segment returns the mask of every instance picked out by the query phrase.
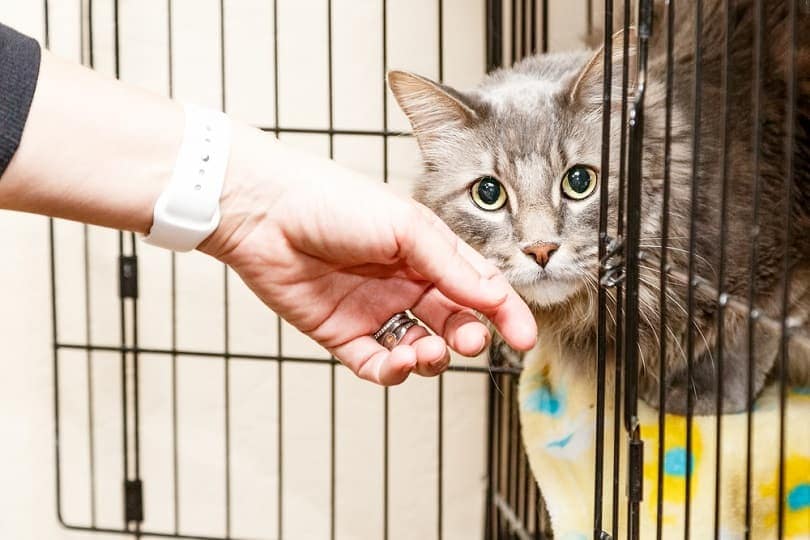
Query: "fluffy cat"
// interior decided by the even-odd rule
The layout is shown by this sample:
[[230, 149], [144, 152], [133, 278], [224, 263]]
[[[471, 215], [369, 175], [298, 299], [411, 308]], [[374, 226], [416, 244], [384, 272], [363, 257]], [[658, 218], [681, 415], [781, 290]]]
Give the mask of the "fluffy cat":
[[[542, 347], [558, 349], [567, 362], [582, 362], [582, 368], [592, 371], [596, 355], [599, 197], [600, 183], [608, 180], [608, 232], [616, 236], [620, 156], [622, 80], [624, 32], [613, 36], [610, 171], [600, 171], [603, 94], [603, 54], [600, 50], [542, 55], [490, 74], [475, 90], [462, 92], [411, 73], [390, 72], [389, 86], [412, 125], [423, 156], [426, 172], [417, 182], [415, 197], [438, 214], [454, 231], [498, 266], [536, 312]], [[781, 319], [783, 255], [789, 252], [793, 279], [789, 290], [789, 322], [796, 335], [789, 343], [788, 379], [795, 385], [807, 384], [810, 377], [810, 349], [807, 337], [810, 326], [810, 55], [803, 41], [810, 38], [810, 16], [798, 16], [797, 87], [793, 186], [792, 235], [785, 243], [785, 133], [788, 32], [786, 26], [787, 0], [768, 2], [764, 28], [759, 169], [761, 181], [757, 236], [754, 226], [754, 20], [753, 0], [733, 2], [728, 110], [727, 172], [729, 181], [724, 291], [737, 300], [725, 310], [723, 410], [730, 413], [748, 407], [748, 299], [752, 261], [754, 269], [755, 306], [766, 318]], [[696, 414], [712, 414], [716, 409], [718, 296], [706, 288], [695, 288], [693, 386], [686, 381], [687, 289], [692, 171], [694, 56], [694, 7], [678, 3], [674, 37], [668, 261], [673, 270], [669, 277], [666, 333], [659, 336], [659, 291], [664, 179], [666, 32], [663, 6], [656, 5], [646, 84], [642, 197], [639, 354], [641, 397], [649, 404], [678, 414], [687, 411], [686, 392], [693, 392]], [[701, 121], [694, 262], [696, 276], [716, 286], [720, 247], [724, 90], [722, 82], [725, 33], [723, 1], [705, 0], [703, 18]], [[755, 397], [775, 372], [780, 345], [778, 325], [755, 324], [752, 386]], [[629, 103], [636, 85], [636, 36], [631, 29], [628, 40]], [[660, 340], [667, 340], [666, 381], [658, 381]], [[659, 384], [666, 384], [667, 403], [658, 404]], [[608, 311], [615, 313], [615, 290], [608, 290]], [[614, 334], [613, 320], [608, 316], [608, 338]]]

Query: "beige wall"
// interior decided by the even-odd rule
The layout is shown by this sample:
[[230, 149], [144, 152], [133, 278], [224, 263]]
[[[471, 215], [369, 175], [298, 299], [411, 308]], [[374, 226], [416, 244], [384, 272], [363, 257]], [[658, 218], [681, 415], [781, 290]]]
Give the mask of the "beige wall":
[[[59, 528], [56, 520], [48, 235], [46, 219], [0, 212], [0, 229], [5, 247], [0, 274], [0, 539], [76, 539], [88, 536]], [[64, 351], [59, 357], [63, 517], [70, 523], [85, 525], [91, 521], [89, 412], [93, 414], [95, 513], [98, 526], [121, 527], [121, 367], [117, 354]], [[233, 360], [230, 371], [232, 532], [235, 536], [272, 538], [277, 525], [278, 369], [275, 363]], [[182, 357], [177, 362], [179, 517], [181, 533], [224, 534], [224, 365], [222, 360]], [[284, 536], [291, 539], [327, 538], [328, 528], [330, 369], [325, 365], [288, 364], [283, 367]], [[336, 525], [338, 538], [377, 539], [382, 526], [383, 391], [336, 370]], [[437, 381], [416, 378], [390, 392], [390, 538], [434, 538], [437, 506]], [[120, 344], [116, 277], [117, 233], [91, 227], [86, 234], [89, 266], [84, 264], [85, 232], [80, 224], [56, 223], [58, 330], [61, 343]], [[444, 538], [480, 538], [485, 480], [486, 375], [453, 374], [445, 377]], [[377, 0], [334, 0], [334, 122], [338, 129], [377, 130], [382, 129], [381, 3]], [[280, 123], [287, 127], [327, 128], [327, 20], [324, 0], [279, 0], [279, 76]], [[258, 125], [273, 125], [273, 3], [262, 0], [226, 0], [226, 109], [236, 117]], [[141, 360], [141, 475], [145, 482], [146, 528], [166, 532], [174, 527], [171, 404], [171, 362], [168, 357], [144, 355]], [[219, 107], [219, 3], [213, 0], [174, 0], [174, 91], [177, 98]], [[223, 268], [201, 255], [177, 256], [177, 344], [183, 349], [221, 351], [224, 345]], [[166, 0], [121, 0], [121, 79], [161, 93], [169, 92]], [[435, 0], [388, 0], [388, 65], [437, 77], [437, 13]], [[445, 76], [449, 84], [471, 86], [483, 74], [483, 0], [445, 0]], [[138, 337], [145, 348], [171, 347], [170, 254], [140, 243], [141, 289]], [[230, 274], [230, 351], [253, 354], [274, 354], [278, 346], [276, 319]], [[82, 29], [79, 0], [51, 0], [51, 47], [57, 54], [81, 61]], [[378, 137], [335, 137], [335, 158], [368, 173], [382, 177], [382, 143]], [[94, 1], [95, 64], [100, 72], [113, 73], [112, 1]], [[43, 36], [42, 1], [0, 0], [0, 20], [36, 37]], [[389, 140], [390, 182], [404, 191], [418, 171], [418, 156], [412, 138]], [[583, 2], [551, 1], [552, 21], [566, 21], [565, 32], [552, 33], [553, 48], [574, 44], [584, 25]], [[324, 352], [286, 325], [282, 332], [284, 355], [324, 357]], [[285, 135], [286, 140], [325, 155], [329, 139], [319, 135]], [[406, 129], [405, 119], [390, 101], [389, 128]]]

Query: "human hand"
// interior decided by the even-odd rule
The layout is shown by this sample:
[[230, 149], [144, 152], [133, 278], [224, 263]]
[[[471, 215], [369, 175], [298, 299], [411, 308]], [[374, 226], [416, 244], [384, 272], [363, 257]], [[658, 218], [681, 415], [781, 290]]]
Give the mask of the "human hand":
[[[222, 204], [223, 221], [215, 233], [199, 248], [230, 265], [265, 303], [288, 322], [318, 342], [362, 378], [387, 386], [402, 383], [412, 371], [425, 376], [440, 374], [450, 364], [448, 346], [466, 356], [481, 354], [490, 341], [489, 331], [472, 310], [487, 316], [511, 346], [525, 350], [535, 345], [536, 325], [528, 308], [494, 266], [456, 236], [432, 212], [412, 200], [395, 194], [387, 185], [365, 179], [333, 163], [293, 150], [260, 133], [245, 129], [236, 133]], [[391, 352], [370, 337], [391, 315], [408, 309], [438, 335], [430, 335], [422, 326], [414, 326]]]

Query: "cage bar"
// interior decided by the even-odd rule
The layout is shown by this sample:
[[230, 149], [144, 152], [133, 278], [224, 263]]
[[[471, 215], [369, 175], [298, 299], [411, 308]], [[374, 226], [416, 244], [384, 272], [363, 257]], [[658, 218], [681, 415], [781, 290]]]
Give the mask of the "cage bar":
[[[595, 476], [593, 500], [594, 514], [593, 539], [601, 540], [606, 533], [603, 530], [603, 516], [605, 424], [607, 357], [607, 291], [603, 284], [607, 276], [607, 263], [609, 239], [607, 218], [608, 206], [608, 182], [600, 182], [600, 208], [598, 246], [598, 255], [600, 263], [599, 272], [597, 338], [596, 387], [595, 464]], [[612, 69], [613, 0], [605, 0], [604, 8], [603, 67], [602, 134], [601, 161], [600, 170], [610, 171], [611, 108], [612, 98]]]
[[[786, 247], [784, 255], [781, 308], [780, 348], [778, 359], [779, 393], [779, 460], [777, 490], [777, 539], [781, 540], [785, 534], [785, 519], [784, 515], [785, 497], [785, 445], [787, 428], [785, 417], [787, 402], [787, 365], [789, 358], [789, 342], [791, 337], [787, 325], [789, 314], [789, 289], [791, 282], [792, 268], [790, 252]], [[796, 69], [796, 55], [798, 35], [796, 26], [797, 7], [795, 2], [789, 2], [788, 21], [789, 43], [790, 47], [787, 53], [787, 73], [785, 151], [786, 168], [785, 181], [785, 246], [789, 246], [793, 235], [793, 222], [792, 213], [794, 201], [793, 186], [795, 145], [797, 76]]]

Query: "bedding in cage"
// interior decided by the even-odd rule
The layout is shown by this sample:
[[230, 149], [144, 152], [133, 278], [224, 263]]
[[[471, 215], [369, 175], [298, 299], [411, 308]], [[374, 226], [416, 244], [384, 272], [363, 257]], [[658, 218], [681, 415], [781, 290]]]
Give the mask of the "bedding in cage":
[[[711, 416], [695, 416], [691, 422], [691, 451], [687, 452], [687, 421], [685, 416], [666, 415], [662, 451], [659, 452], [659, 412], [643, 403], [639, 404], [637, 420], [643, 447], [640, 462], [640, 538], [654, 538], [660, 518], [663, 538], [681, 538], [685, 537], [687, 512], [691, 538], [713, 538], [716, 518], [720, 521], [720, 539], [744, 538], [746, 529], [746, 454], [747, 414], [729, 414], [724, 418], [718, 464], [716, 419]], [[591, 498], [596, 477], [593, 460], [596, 439], [595, 378], [585, 376], [575, 367], [562, 364], [548, 352], [539, 352], [526, 360], [526, 366], [520, 377], [519, 399], [521, 428], [529, 462], [543, 492], [556, 537], [576, 539], [592, 537], [594, 504]], [[780, 455], [780, 401], [778, 384], [767, 388], [756, 402], [752, 429], [750, 538], [777, 538]], [[789, 429], [785, 443], [784, 480], [784, 538], [809, 538], [810, 526], [805, 500], [810, 470], [810, 429]], [[789, 426], [800, 426], [810, 418], [810, 396], [799, 389], [789, 393], [785, 423]], [[625, 538], [628, 533], [628, 518], [623, 507], [614, 514], [612, 497], [605, 496], [603, 510], [606, 516], [619, 516], [618, 526], [614, 526], [610, 518], [605, 519], [605, 531], [616, 531], [615, 538]], [[628, 469], [628, 450], [625, 441], [621, 439], [618, 475], [619, 506], [626, 504]], [[605, 442], [605, 463], [613, 463], [613, 437], [609, 434]], [[609, 401], [603, 418], [607, 426], [613, 426], [616, 414]], [[608, 465], [603, 476], [606, 494], [613, 484], [612, 469]], [[690, 511], [686, 505], [686, 476], [690, 478]], [[612, 383], [607, 384], [607, 394], [612, 395]], [[715, 497], [719, 492], [721, 502], [716, 506]], [[659, 468], [662, 472], [662, 483], [658, 482]]]

